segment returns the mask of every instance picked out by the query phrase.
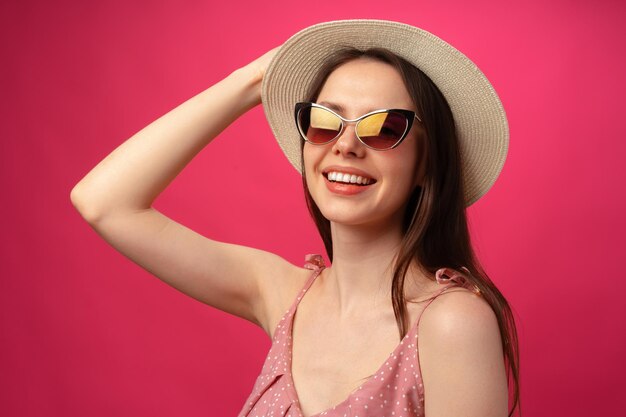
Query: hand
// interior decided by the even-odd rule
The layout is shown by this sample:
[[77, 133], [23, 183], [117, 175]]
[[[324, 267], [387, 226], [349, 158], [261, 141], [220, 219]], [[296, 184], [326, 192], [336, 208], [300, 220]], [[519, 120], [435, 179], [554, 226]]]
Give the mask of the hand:
[[278, 50], [283, 45], [280, 45], [270, 50], [264, 54], [260, 57], [250, 63], [246, 66], [254, 78], [255, 81], [261, 84], [267, 68]]
[[267, 68], [278, 50], [282, 45], [270, 50], [258, 58], [243, 67], [241, 67], [239, 72], [241, 72], [247, 81], [246, 81], [251, 88], [252, 100], [253, 106], [261, 103], [262, 82]]

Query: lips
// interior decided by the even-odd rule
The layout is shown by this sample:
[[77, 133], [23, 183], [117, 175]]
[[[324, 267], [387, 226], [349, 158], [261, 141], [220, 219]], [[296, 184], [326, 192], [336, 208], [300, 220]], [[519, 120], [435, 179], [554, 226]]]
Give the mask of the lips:
[[324, 181], [329, 191], [334, 193], [348, 196], [358, 194], [370, 189], [372, 185], [376, 183], [376, 179], [364, 171], [350, 167], [330, 166], [323, 170], [322, 174], [325, 179]]

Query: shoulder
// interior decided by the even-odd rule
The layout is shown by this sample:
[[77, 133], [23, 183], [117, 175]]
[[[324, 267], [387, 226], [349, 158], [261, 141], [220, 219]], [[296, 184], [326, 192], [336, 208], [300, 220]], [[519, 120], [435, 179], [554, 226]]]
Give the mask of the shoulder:
[[462, 350], [465, 356], [483, 353], [486, 346], [490, 347], [492, 351], [501, 350], [500, 341], [500, 332], [495, 312], [484, 298], [466, 289], [459, 287], [451, 287], [436, 297], [424, 311], [419, 323], [420, 354], [436, 359], [440, 358], [442, 354], [453, 353], [457, 354]]
[[420, 321], [418, 345], [420, 366], [425, 390], [429, 397], [427, 414], [439, 415], [494, 416], [507, 416], [508, 392], [500, 332], [496, 314], [484, 298], [464, 288], [452, 287], [436, 297], [424, 311]]
[[487, 301], [482, 297], [464, 288], [458, 287], [451, 287], [436, 297], [424, 311], [420, 323], [420, 335], [424, 332], [430, 333], [432, 337], [443, 338], [450, 342], [453, 338], [471, 343], [481, 336], [494, 335], [499, 337], [499, 329], [495, 313]]
[[304, 267], [298, 266], [284, 260], [273, 265], [273, 269], [268, 272], [266, 278], [259, 283], [260, 300], [259, 323], [260, 326], [271, 339], [276, 326], [297, 296], [298, 292], [302, 289], [308, 279], [314, 271]]

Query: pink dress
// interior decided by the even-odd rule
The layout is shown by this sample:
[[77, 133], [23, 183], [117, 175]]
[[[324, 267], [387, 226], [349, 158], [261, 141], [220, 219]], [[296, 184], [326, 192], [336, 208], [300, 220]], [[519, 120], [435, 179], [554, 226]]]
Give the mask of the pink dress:
[[[420, 315], [416, 322], [378, 370], [342, 402], [329, 409], [309, 417], [370, 417], [393, 417], [424, 416], [424, 392], [417, 353], [417, 331]], [[307, 255], [305, 267], [314, 271], [303, 287], [300, 294], [282, 318], [275, 330], [271, 347], [251, 393], [237, 417], [303, 417], [291, 374], [291, 328], [295, 311], [300, 301], [315, 279], [325, 267], [321, 255]], [[477, 292], [479, 291], [466, 280], [464, 276], [452, 269], [442, 268], [436, 272], [437, 283], [448, 284], [435, 294], [424, 309], [439, 295], [448, 288], [460, 285]]]

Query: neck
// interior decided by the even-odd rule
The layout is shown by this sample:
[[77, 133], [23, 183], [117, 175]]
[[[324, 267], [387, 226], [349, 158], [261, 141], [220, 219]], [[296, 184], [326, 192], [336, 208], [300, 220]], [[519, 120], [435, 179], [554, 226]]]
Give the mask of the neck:
[[381, 308], [388, 309], [391, 305], [391, 286], [393, 275], [394, 259], [398, 252], [402, 238], [402, 232], [400, 223], [392, 227], [388, 223], [378, 226], [355, 226], [331, 222], [331, 230], [333, 242], [333, 262], [327, 273], [325, 280], [328, 284], [328, 293], [332, 300], [332, 305], [337, 306], [339, 317], [354, 317], [360, 315], [365, 311], [377, 310]]

